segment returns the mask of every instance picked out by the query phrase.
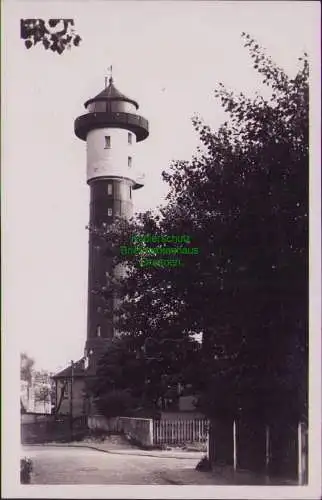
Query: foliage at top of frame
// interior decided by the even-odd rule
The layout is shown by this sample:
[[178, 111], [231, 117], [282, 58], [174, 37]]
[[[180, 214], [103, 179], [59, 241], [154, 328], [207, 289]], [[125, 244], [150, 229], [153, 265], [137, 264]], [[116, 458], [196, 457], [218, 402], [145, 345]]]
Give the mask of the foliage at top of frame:
[[20, 37], [24, 42], [25, 47], [29, 49], [40, 43], [47, 51], [48, 49], [61, 55], [66, 49], [70, 50], [73, 46], [78, 47], [82, 39], [79, 34], [77, 34], [74, 28], [74, 19], [50, 19], [46, 21], [42, 19], [20, 19]]

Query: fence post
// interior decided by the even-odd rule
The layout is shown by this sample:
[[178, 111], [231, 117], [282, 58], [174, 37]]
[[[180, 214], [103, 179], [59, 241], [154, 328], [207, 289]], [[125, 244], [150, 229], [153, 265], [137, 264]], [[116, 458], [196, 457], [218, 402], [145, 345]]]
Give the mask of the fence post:
[[266, 481], [268, 481], [268, 479], [270, 472], [270, 429], [269, 425], [266, 425], [265, 428], [265, 469]]
[[234, 420], [233, 423], [233, 466], [235, 472], [237, 468], [237, 435], [236, 424], [236, 420]]
[[308, 480], [308, 431], [307, 424], [303, 422], [302, 423], [302, 477], [303, 483], [301, 484], [307, 484]]
[[152, 447], [155, 443], [154, 442], [153, 422], [154, 424], [153, 419], [150, 419], [149, 422], [149, 438], [150, 444]]
[[303, 449], [302, 442], [302, 424], [300, 421], [298, 424], [298, 484], [301, 485], [303, 484], [303, 476], [302, 457], [302, 447]]
[[266, 425], [265, 430], [265, 466], [266, 474], [270, 473], [269, 472], [270, 456], [270, 429], [268, 425]]
[[212, 459], [210, 449], [210, 428], [209, 428], [207, 436], [206, 447], [206, 455], [209, 461], [210, 463], [211, 461], [211, 457]]

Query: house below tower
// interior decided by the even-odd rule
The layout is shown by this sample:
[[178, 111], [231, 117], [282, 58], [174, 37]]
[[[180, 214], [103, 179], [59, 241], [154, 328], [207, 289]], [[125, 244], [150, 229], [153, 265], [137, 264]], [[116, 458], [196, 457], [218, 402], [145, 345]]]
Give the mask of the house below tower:
[[56, 374], [51, 378], [55, 381], [56, 399], [56, 404], [55, 413], [62, 415], [69, 415], [71, 414], [76, 417], [82, 415], [89, 414], [89, 403], [85, 395], [85, 379], [86, 375], [85, 358], [82, 358]]

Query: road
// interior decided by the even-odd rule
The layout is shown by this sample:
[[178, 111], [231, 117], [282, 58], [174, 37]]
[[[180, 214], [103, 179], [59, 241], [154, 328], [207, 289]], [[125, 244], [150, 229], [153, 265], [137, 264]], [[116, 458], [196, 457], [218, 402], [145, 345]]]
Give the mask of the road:
[[37, 484], [118, 484], [149, 485], [153, 484], [158, 485], [175, 484], [166, 475], [176, 471], [180, 472], [190, 469], [193, 474], [197, 461], [187, 458], [170, 458], [117, 454], [111, 454], [86, 448], [39, 446], [23, 446], [23, 453], [32, 459], [34, 468], [31, 483]]

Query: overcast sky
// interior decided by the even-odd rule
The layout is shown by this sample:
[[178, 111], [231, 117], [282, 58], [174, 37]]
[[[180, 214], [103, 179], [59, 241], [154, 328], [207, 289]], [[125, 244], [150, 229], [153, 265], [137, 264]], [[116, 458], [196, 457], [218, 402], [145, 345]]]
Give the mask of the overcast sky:
[[[161, 171], [169, 166], [172, 159], [189, 159], [199, 143], [190, 119], [196, 111], [214, 128], [225, 120], [222, 109], [212, 96], [217, 82], [222, 82], [229, 88], [251, 94], [264, 89], [239, 35], [244, 31], [250, 33], [289, 74], [294, 75], [298, 66], [297, 58], [306, 50], [310, 54], [314, 45], [318, 43], [318, 20], [317, 2], [181, 2], [72, 1], [20, 2], [13, 0], [5, 3], [5, 58], [3, 62], [5, 107], [4, 114], [4, 153], [5, 219], [3, 230], [6, 241], [6, 293], [6, 343], [18, 352], [24, 350], [35, 359], [37, 367], [56, 371], [82, 355], [86, 338], [88, 233], [85, 229], [89, 215], [89, 191], [86, 181], [86, 144], [75, 137], [73, 129], [74, 119], [84, 112], [83, 103], [103, 89], [107, 68], [112, 64], [115, 83], [117, 89], [140, 102], [140, 113], [150, 121], [150, 137], [138, 146], [138, 167], [146, 173], [146, 186], [134, 195], [135, 210], [152, 209], [161, 203], [168, 189], [161, 179]], [[76, 31], [84, 38], [79, 47], [59, 55], [38, 47], [26, 50], [20, 37], [19, 19], [32, 18], [74, 18]]]

